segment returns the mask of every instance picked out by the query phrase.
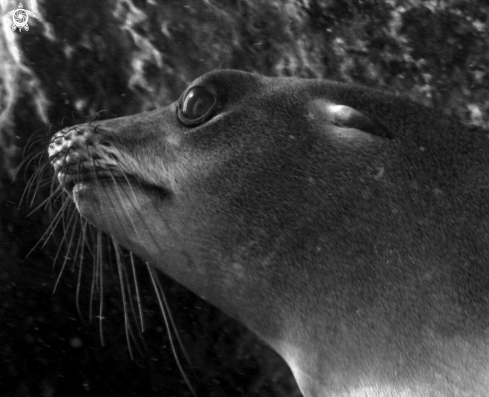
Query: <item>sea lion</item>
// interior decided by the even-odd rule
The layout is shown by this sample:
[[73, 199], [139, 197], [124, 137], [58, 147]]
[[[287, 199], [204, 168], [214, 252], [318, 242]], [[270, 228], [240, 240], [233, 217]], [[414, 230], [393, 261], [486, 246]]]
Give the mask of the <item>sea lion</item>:
[[220, 70], [204, 75], [191, 84], [178, 101], [165, 108], [121, 118], [75, 126], [56, 133], [49, 146], [49, 156], [60, 183], [71, 196], [82, 216], [126, 247], [253, 330], [287, 361], [304, 396], [421, 397], [488, 396], [489, 380], [489, 138], [483, 131], [468, 132], [463, 125], [406, 99], [385, 92], [323, 80], [266, 77], [237, 71]]

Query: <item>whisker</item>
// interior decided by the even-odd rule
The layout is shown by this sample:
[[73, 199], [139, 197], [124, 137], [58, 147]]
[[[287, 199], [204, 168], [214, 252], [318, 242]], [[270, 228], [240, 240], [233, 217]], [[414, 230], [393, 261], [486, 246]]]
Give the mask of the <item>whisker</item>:
[[[134, 337], [128, 315], [128, 307], [131, 306], [131, 312], [134, 316], [135, 312], [131, 296], [131, 285], [125, 272], [125, 268], [123, 265], [123, 261], [120, 253], [120, 249], [118, 245], [114, 245], [115, 249], [118, 274], [119, 280], [121, 284], [121, 292], [123, 297], [124, 315], [126, 327], [126, 337], [131, 357], [133, 357], [132, 349], [130, 343], [131, 337], [133, 340], [139, 351], [138, 343]], [[137, 279], [135, 279], [135, 283], [137, 292], [138, 307], [141, 324], [143, 324], [143, 320], [141, 304], [139, 295], [139, 291], [137, 283]], [[111, 177], [116, 187], [116, 191], [121, 201], [122, 201], [121, 191], [117, 188], [118, 184], [117, 181], [111, 173]], [[133, 222], [128, 209], [125, 207], [127, 215], [133, 225], [134, 230], [137, 231], [137, 229]], [[132, 262], [133, 270], [133, 274], [135, 274], [134, 264]], [[130, 295], [128, 300], [125, 295]], [[134, 317], [134, 321], [137, 322], [137, 319]], [[126, 287], [128, 292], [126, 294]]]
[[[53, 197], [55, 194], [62, 193], [62, 189], [61, 187], [55, 191], [38, 205], [31, 211], [27, 214], [27, 217], [31, 216], [32, 214], [36, 212], [43, 207], [47, 206], [52, 199], [53, 201]], [[54, 201], [56, 199], [55, 197]]]
[[126, 338], [127, 342], [128, 348], [129, 353], [132, 360], [134, 359], [129, 335], [130, 331], [130, 324], [129, 320], [127, 304], [126, 291], [124, 281], [124, 273], [122, 270], [123, 266], [119, 246], [112, 239], [114, 249], [115, 249], [117, 268], [119, 277], [121, 293], [122, 297], [124, 312], [124, 318]]
[[[185, 382], [189, 388], [191, 393], [194, 397], [198, 397], [188, 378], [182, 366], [175, 347], [172, 336], [171, 329], [169, 324], [168, 317], [165, 311], [166, 304], [164, 302], [164, 295], [163, 290], [158, 289], [157, 277], [152, 266], [147, 261], [146, 264], [153, 286], [164, 321], [167, 332], [168, 332], [171, 349], [175, 358], [176, 363], [183, 378]], [[158, 286], [161, 287], [161, 285]]]
[[[79, 214], [73, 206], [71, 209], [67, 209], [61, 212], [62, 216], [59, 222], [63, 225], [63, 235], [62, 239], [58, 243], [60, 249], [64, 242], [68, 251], [69, 251], [70, 245], [66, 243], [68, 242], [67, 236], [69, 233], [70, 228], [77, 219], [79, 219]], [[65, 213], [71, 211], [69, 217], [67, 223]], [[66, 200], [65, 203], [67, 203], [67, 207], [72, 205], [71, 201]], [[70, 240], [71, 243], [71, 237]], [[73, 237], [73, 232], [72, 235]]]
[[[173, 320], [173, 317], [162, 286], [159, 278], [156, 275], [155, 279], [159, 292], [160, 292], [165, 311], [168, 315], [169, 322], [179, 345], [184, 357], [189, 364], [191, 361], [181, 339], [177, 328]], [[154, 268], [151, 269], [154, 271]]]
[[[29, 164], [37, 157], [43, 157], [46, 151], [45, 148], [49, 141], [48, 137], [49, 133], [41, 135], [37, 133], [41, 130], [38, 130], [31, 135], [27, 140], [22, 151], [22, 159], [19, 163], [15, 169], [13, 173], [13, 179], [16, 179], [20, 170], [24, 168], [28, 168]], [[31, 149], [35, 144], [40, 144], [41, 147], [33, 153], [29, 153]]]
[[[29, 159], [24, 171], [24, 179], [26, 179], [27, 168], [34, 160], [38, 159], [38, 164], [36, 167], [36, 169], [27, 181], [26, 186], [23, 192], [20, 200], [18, 205], [18, 209], [26, 199], [28, 197], [32, 197], [30, 202], [30, 206], [32, 206], [36, 197], [38, 191], [47, 185], [49, 179], [46, 177], [46, 181], [42, 181], [50, 167], [49, 161], [42, 164], [43, 160], [43, 152], [41, 152], [36, 154]], [[13, 177], [14, 181], [17, 177], [19, 172], [23, 165], [21, 163], [17, 168]], [[32, 190], [35, 193], [31, 194]]]
[[[126, 266], [121, 266], [121, 270], [123, 274], [124, 279], [127, 290], [127, 296], [130, 298], [126, 301], [128, 302], [133, 323], [137, 325], [138, 322], [137, 313], [140, 317], [140, 321], [142, 321], [142, 310], [138, 313], [135, 309], [132, 288], [129, 275]], [[140, 328], [136, 327], [140, 338], [136, 338], [134, 334], [132, 325], [130, 323], [130, 335], [139, 354], [143, 355], [142, 354], [140, 346], [140, 341], [143, 341], [144, 346], [144, 340], [142, 337], [142, 332]], [[137, 289], [137, 280], [135, 279], [134, 281]], [[120, 263], [124, 265], [125, 260]], [[141, 307], [139, 303], [139, 310], [141, 310]]]
[[79, 316], [83, 321], [83, 317], [80, 308], [80, 302], [81, 280], [83, 272], [84, 256], [84, 249], [86, 245], [86, 232], [88, 221], [81, 219], [81, 231], [82, 235], [81, 242], [81, 247], [78, 274], [75, 302], [77, 310]]
[[96, 233], [94, 237], [92, 232], [92, 236], [94, 243], [95, 248], [94, 250], [94, 254], [92, 254], [93, 264], [92, 279], [90, 295], [89, 317], [89, 321], [92, 321], [93, 305], [95, 290], [98, 290], [99, 276], [99, 265], [101, 265], [102, 248], [101, 245], [101, 231], [98, 229], [94, 229]]
[[[55, 291], [56, 291], [58, 284], [66, 266], [66, 264], [69, 258], [69, 253], [75, 232], [75, 227], [73, 227], [72, 230], [71, 236], [68, 243], [67, 242], [66, 252], [58, 277], [55, 283], [54, 290]], [[75, 218], [76, 211], [73, 211], [71, 215], [69, 220], [68, 225], [71, 225], [74, 221], [76, 225], [76, 223], [79, 219], [78, 217], [73, 220], [74, 216]], [[56, 260], [60, 251], [62, 243], [67, 240], [66, 239], [66, 234], [65, 234], [58, 249], [54, 262], [56, 262]]]
[[26, 177], [26, 173], [25, 175], [26, 170], [32, 162], [38, 158], [42, 158], [43, 157], [45, 153], [45, 149], [43, 148], [44, 149], [39, 149], [39, 151], [35, 153], [33, 153], [27, 156], [24, 156], [15, 169], [13, 173], [12, 179], [14, 179], [15, 180], [18, 176], [19, 172], [23, 169], [24, 169], [24, 178]]
[[[142, 243], [142, 240], [138, 232], [138, 229], [134, 223], [134, 222], [127, 208], [124, 205], [124, 209], [127, 215], [127, 216], [131, 223], [134, 231], [139, 241]], [[119, 189], [117, 187], [115, 190], [121, 201], [122, 203], [122, 197]], [[111, 173], [111, 177], [113, 181], [116, 186], [118, 185], [116, 180]], [[131, 187], [131, 189], [133, 192], [135, 198], [137, 199], [137, 197]], [[131, 201], [131, 197], [129, 197], [126, 192], [126, 197], [128, 197]], [[129, 180], [128, 182], [129, 186], [131, 186]], [[127, 181], [127, 177], [123, 174], [126, 179]]]
[[[36, 170], [36, 174], [33, 175], [27, 183], [25, 188], [22, 194], [18, 204], [17, 209], [20, 209], [22, 205], [28, 197], [32, 197], [29, 204], [29, 207], [32, 207], [37, 196], [37, 192], [41, 189], [49, 185], [50, 179], [40, 183], [41, 178], [40, 171], [38, 176]], [[43, 204], [50, 200], [52, 197], [49, 197], [43, 200]], [[34, 184], [36, 184], [33, 195], [31, 194]], [[29, 213], [31, 214], [36, 211], [40, 207], [36, 207], [37, 208]], [[33, 178], [37, 178], [35, 183]]]
[[99, 325], [101, 345], [104, 346], [103, 323], [102, 323], [104, 319], [103, 314], [104, 299], [103, 290], [104, 290], [103, 285], [104, 280], [103, 275], [102, 248], [102, 232], [99, 230], [97, 230], [96, 256], [94, 270], [94, 278], [92, 282], [92, 287], [90, 301], [90, 320], [92, 317], [92, 306], [94, 289], [97, 282], [98, 283], [99, 293]]
[[[32, 176], [32, 183], [28, 183], [28, 188], [23, 192], [27, 192], [27, 197], [31, 196], [32, 197], [30, 202], [30, 206], [34, 205], [34, 201], [37, 196], [37, 192], [38, 192], [49, 184], [51, 178], [46, 178], [43, 182], [43, 178], [46, 174], [46, 170], [49, 170], [49, 164], [47, 163], [39, 166]], [[31, 195], [32, 188], [34, 185], [34, 180], [35, 182], [34, 193]], [[21, 198], [21, 204], [24, 197], [24, 193]]]
[[40, 145], [39, 151], [45, 152], [45, 148], [50, 141], [50, 136], [51, 134], [48, 130], [48, 132], [38, 135], [35, 133], [29, 137], [24, 147], [22, 155], [23, 157], [24, 158], [29, 156], [28, 152], [29, 153], [34, 145]]
[[63, 211], [64, 207], [68, 206], [68, 201], [65, 206], [64, 204], [51, 223], [50, 225], [41, 237], [33, 247], [28, 253], [26, 256], [27, 257], [38, 247], [40, 243], [44, 240], [44, 241], [43, 245], [39, 248], [43, 248], [49, 239], [49, 237], [53, 234], [57, 224], [58, 224], [60, 220], [63, 216]]
[[139, 289], [137, 278], [134, 257], [131, 251], [129, 254], [131, 265], [136, 294], [136, 298], [137, 302], [138, 310], [140, 321], [140, 326], [141, 332], [144, 332], [144, 325], [142, 307]]

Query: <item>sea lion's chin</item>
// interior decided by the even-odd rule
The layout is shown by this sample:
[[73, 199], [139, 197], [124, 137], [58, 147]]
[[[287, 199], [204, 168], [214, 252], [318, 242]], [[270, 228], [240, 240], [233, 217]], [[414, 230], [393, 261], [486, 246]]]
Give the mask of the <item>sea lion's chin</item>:
[[143, 247], [151, 251], [148, 241], [153, 240], [150, 236], [154, 231], [154, 222], [160, 217], [159, 213], [166, 204], [162, 193], [150, 188], [126, 183], [118, 183], [82, 182], [75, 185], [72, 192], [73, 198], [78, 210], [82, 216], [99, 229], [109, 234], [124, 246], [145, 257], [152, 254], [141, 252]]

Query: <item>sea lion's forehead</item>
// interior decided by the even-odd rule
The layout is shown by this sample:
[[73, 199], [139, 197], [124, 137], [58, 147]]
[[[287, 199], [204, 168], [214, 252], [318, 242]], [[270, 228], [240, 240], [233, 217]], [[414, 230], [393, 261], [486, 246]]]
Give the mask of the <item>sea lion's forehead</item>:
[[236, 100], [245, 97], [258, 95], [262, 92], [266, 91], [266, 85], [263, 76], [245, 72], [230, 70], [218, 70], [202, 75], [191, 83], [182, 94], [180, 99], [182, 100], [193, 87], [202, 86], [212, 89], [219, 98], [221, 100]]
[[[229, 108], [250, 109], [256, 106], [260, 108], [275, 109], [287, 109], [307, 113], [307, 105], [313, 100], [318, 98], [332, 103], [354, 107], [358, 106], [360, 112], [362, 107], [370, 107], [372, 102], [376, 102], [375, 96], [366, 95], [364, 88], [324, 79], [281, 77], [269, 77], [246, 72], [231, 70], [217, 70], [206, 74], [193, 81], [182, 94], [179, 100], [181, 104], [193, 87], [204, 86], [217, 96], [218, 108]], [[352, 98], [361, 97], [361, 101], [354, 99], [351, 105]]]
[[201, 86], [207, 89], [216, 96], [217, 109], [224, 110], [239, 109], [241, 113], [256, 108], [266, 108], [270, 110], [274, 108], [284, 108], [284, 102], [289, 103], [289, 107], [296, 109], [301, 108], [305, 102], [311, 99], [311, 94], [308, 90], [309, 84], [319, 83], [319, 80], [309, 79], [293, 79], [285, 77], [268, 77], [252, 73], [230, 70], [218, 70], [206, 74], [193, 81], [182, 93], [179, 100], [180, 106], [182, 105], [189, 92], [196, 87]]
[[227, 97], [230, 99], [236, 99], [246, 97], [260, 97], [264, 94], [269, 96], [273, 96], [274, 101], [283, 100], [299, 100], [299, 102], [316, 97], [327, 97], [331, 96], [333, 100], [341, 97], [350, 90], [355, 91], [363, 89], [339, 82], [322, 79], [287, 77], [270, 77], [247, 72], [223, 69], [210, 72], [201, 76], [192, 82], [182, 94], [183, 98], [189, 90], [197, 86], [210, 86], [214, 87], [217, 94], [222, 97]]
[[211, 83], [217, 84], [228, 85], [242, 85], [253, 84], [253, 81], [257, 83], [266, 77], [259, 75], [247, 72], [232, 70], [225, 70], [218, 70], [207, 73], [201, 76], [192, 82], [189, 86], [203, 85]]

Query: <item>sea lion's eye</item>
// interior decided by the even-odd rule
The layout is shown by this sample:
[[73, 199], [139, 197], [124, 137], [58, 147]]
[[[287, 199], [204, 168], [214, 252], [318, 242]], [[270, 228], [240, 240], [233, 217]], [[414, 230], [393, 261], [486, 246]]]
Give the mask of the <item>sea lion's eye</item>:
[[184, 99], [183, 104], [181, 108], [181, 113], [186, 119], [190, 121], [194, 121], [199, 120], [208, 114], [214, 107], [216, 103], [216, 98], [215, 94], [205, 87], [201, 86], [197, 86], [190, 89], [186, 95]]

